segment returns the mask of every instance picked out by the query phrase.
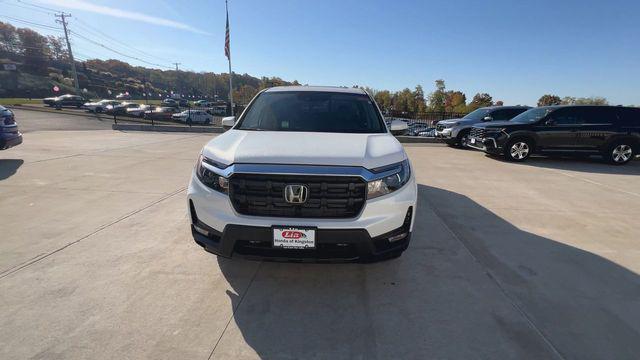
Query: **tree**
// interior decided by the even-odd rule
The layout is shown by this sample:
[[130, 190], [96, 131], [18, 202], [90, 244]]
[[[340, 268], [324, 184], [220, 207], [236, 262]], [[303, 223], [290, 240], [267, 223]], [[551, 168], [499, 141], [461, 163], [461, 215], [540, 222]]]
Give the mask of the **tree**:
[[394, 110], [402, 112], [407, 112], [411, 111], [411, 105], [414, 101], [413, 94], [411, 90], [406, 88], [401, 91], [395, 93], [392, 99], [392, 105]]
[[460, 91], [453, 91], [451, 90], [446, 92], [445, 101], [445, 111], [452, 112], [464, 112], [466, 109], [466, 95]]
[[562, 103], [562, 99], [559, 96], [555, 95], [545, 94], [539, 98], [538, 103], [537, 101], [537, 106], [545, 106], [558, 105]]
[[61, 61], [67, 61], [68, 57], [68, 53], [64, 44], [64, 39], [61, 37], [50, 36], [47, 37], [49, 52], [54, 60]]
[[421, 85], [417, 85], [412, 95], [413, 95], [413, 102], [411, 107], [411, 111], [415, 113], [424, 113], [426, 110], [426, 103], [423, 89]]
[[16, 28], [10, 24], [6, 23], [0, 22], [0, 51], [14, 54], [19, 52], [19, 39]]
[[471, 102], [468, 107], [469, 107], [468, 111], [472, 111], [482, 107], [492, 106], [493, 104], [493, 100], [491, 96], [489, 94], [485, 93], [477, 93], [473, 98]]
[[445, 105], [446, 97], [445, 90], [446, 88], [444, 80], [440, 79], [435, 81], [436, 90], [430, 94], [429, 99], [429, 107], [431, 111], [438, 111], [440, 112], [445, 110]]
[[567, 104], [582, 105], [607, 105], [609, 104], [607, 99], [603, 97], [600, 97], [597, 96], [593, 97], [571, 98], [568, 97], [564, 99], [568, 99], [568, 100]]
[[504, 106], [504, 102], [501, 100], [499, 100], [495, 102], [495, 106]]
[[392, 105], [392, 97], [391, 93], [387, 90], [383, 90], [381, 91], [377, 91], [374, 96], [374, 98], [379, 107], [384, 111], [389, 111]]
[[20, 41], [20, 49], [24, 57], [24, 64], [26, 68], [37, 74], [46, 74], [46, 71], [48, 63], [48, 52], [47, 39], [38, 33], [28, 28], [21, 28], [17, 31]]

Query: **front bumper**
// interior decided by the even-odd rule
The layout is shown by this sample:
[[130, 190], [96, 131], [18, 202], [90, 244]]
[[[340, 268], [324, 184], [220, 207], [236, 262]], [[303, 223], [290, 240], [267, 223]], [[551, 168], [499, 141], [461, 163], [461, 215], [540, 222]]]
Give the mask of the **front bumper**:
[[436, 138], [449, 139], [453, 138], [452, 131], [454, 129], [450, 128], [445, 128], [445, 129], [438, 131], [440, 130], [436, 130], [435, 133]]
[[[344, 261], [363, 260], [405, 250], [409, 242], [415, 216], [417, 189], [413, 173], [410, 181], [396, 192], [367, 201], [361, 213], [355, 218], [346, 219], [261, 217], [241, 215], [235, 212], [228, 196], [210, 189], [193, 176], [188, 191], [188, 206], [191, 218], [194, 241], [210, 252], [222, 256], [294, 261]], [[316, 228], [316, 250], [297, 250], [276, 249], [271, 246], [273, 237], [272, 226], [311, 227]], [[408, 234], [403, 239], [390, 242], [388, 238], [404, 233]]]
[[2, 150], [10, 148], [18, 145], [22, 143], [23, 141], [22, 135], [20, 132], [2, 133], [0, 131], [0, 150]]
[[479, 137], [470, 137], [466, 143], [467, 146], [475, 149], [483, 151], [487, 153], [493, 154], [497, 154], [501, 153], [501, 148], [495, 139], [491, 137], [477, 138]]

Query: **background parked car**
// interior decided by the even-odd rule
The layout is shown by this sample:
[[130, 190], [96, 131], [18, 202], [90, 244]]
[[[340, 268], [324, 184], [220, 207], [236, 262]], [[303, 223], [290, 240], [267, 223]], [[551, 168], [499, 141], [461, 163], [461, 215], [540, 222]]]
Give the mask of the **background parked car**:
[[161, 105], [167, 107], [177, 107], [179, 106], [179, 102], [175, 99], [171, 98], [167, 98], [163, 100], [162, 99]]
[[121, 93], [116, 96], [117, 101], [118, 100], [130, 100], [131, 98], [130, 94], [126, 93]]
[[470, 113], [459, 119], [454, 119], [442, 120], [436, 124], [436, 137], [441, 138], [450, 146], [465, 146], [470, 131], [473, 125], [481, 122], [494, 121], [507, 121], [524, 112], [531, 108], [527, 106], [497, 106], [493, 107], [486, 107], [480, 108]]
[[153, 110], [151, 109], [155, 108], [149, 105], [144, 105], [144, 104], [137, 107], [127, 108], [126, 111], [127, 115], [135, 117], [144, 117], [145, 112], [148, 111]]
[[124, 102], [123, 103], [114, 105], [110, 105], [106, 107], [105, 112], [106, 113], [110, 115], [126, 115], [128, 109], [136, 109], [140, 107], [140, 105], [136, 103]]
[[14, 113], [10, 110], [0, 105], [0, 150], [4, 150], [22, 143], [22, 134], [19, 132]]
[[106, 99], [95, 102], [89, 102], [84, 104], [83, 107], [84, 108], [91, 112], [97, 113], [104, 112], [107, 107], [107, 106], [120, 104], [120, 102], [115, 100], [109, 100]]
[[81, 96], [69, 94], [64, 95], [52, 98], [47, 98], [43, 99], [43, 103], [49, 106], [54, 107], [75, 107], [79, 108], [83, 106], [87, 101]]
[[509, 161], [525, 161], [532, 153], [551, 154], [600, 154], [610, 163], [621, 165], [631, 161], [640, 151], [640, 108], [604, 106], [550, 106], [535, 108], [523, 113], [509, 121], [484, 123], [475, 125], [470, 133], [469, 146], [479, 149], [491, 154], [503, 154]]
[[178, 113], [176, 112], [180, 111], [173, 107], [159, 107], [154, 109], [145, 111], [144, 116], [145, 119], [162, 120], [171, 120], [173, 114]]
[[207, 112], [203, 110], [186, 110], [182, 112], [172, 115], [172, 119], [178, 121], [187, 123], [190, 119], [191, 123], [195, 123], [210, 124], [213, 120], [213, 116]]

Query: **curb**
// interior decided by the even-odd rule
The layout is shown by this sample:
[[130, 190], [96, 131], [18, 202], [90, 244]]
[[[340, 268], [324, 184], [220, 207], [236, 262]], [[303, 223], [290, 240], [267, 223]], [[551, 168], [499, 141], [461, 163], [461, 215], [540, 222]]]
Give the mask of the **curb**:
[[186, 126], [158, 125], [138, 124], [113, 124], [112, 127], [113, 130], [129, 131], [145, 131], [168, 132], [177, 132], [200, 133], [222, 133], [223, 129], [220, 127], [210, 127], [194, 126], [190, 127]]
[[111, 120], [113, 121], [113, 117], [111, 116], [95, 114], [96, 113], [84, 112], [81, 113], [62, 110], [57, 110], [54, 108], [37, 107], [33, 106], [19, 105], [12, 105], [11, 108], [15, 108], [20, 110], [41, 112], [61, 114], [77, 116], [88, 117], [92, 117], [100, 119]]

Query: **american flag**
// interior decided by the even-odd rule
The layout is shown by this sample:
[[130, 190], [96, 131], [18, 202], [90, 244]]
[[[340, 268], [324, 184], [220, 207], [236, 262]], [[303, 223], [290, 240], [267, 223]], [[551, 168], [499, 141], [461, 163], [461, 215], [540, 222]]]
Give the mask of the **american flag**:
[[230, 58], [230, 36], [229, 25], [228, 10], [227, 8], [226, 17], [226, 26], [225, 45], [225, 55], [229, 60]]

